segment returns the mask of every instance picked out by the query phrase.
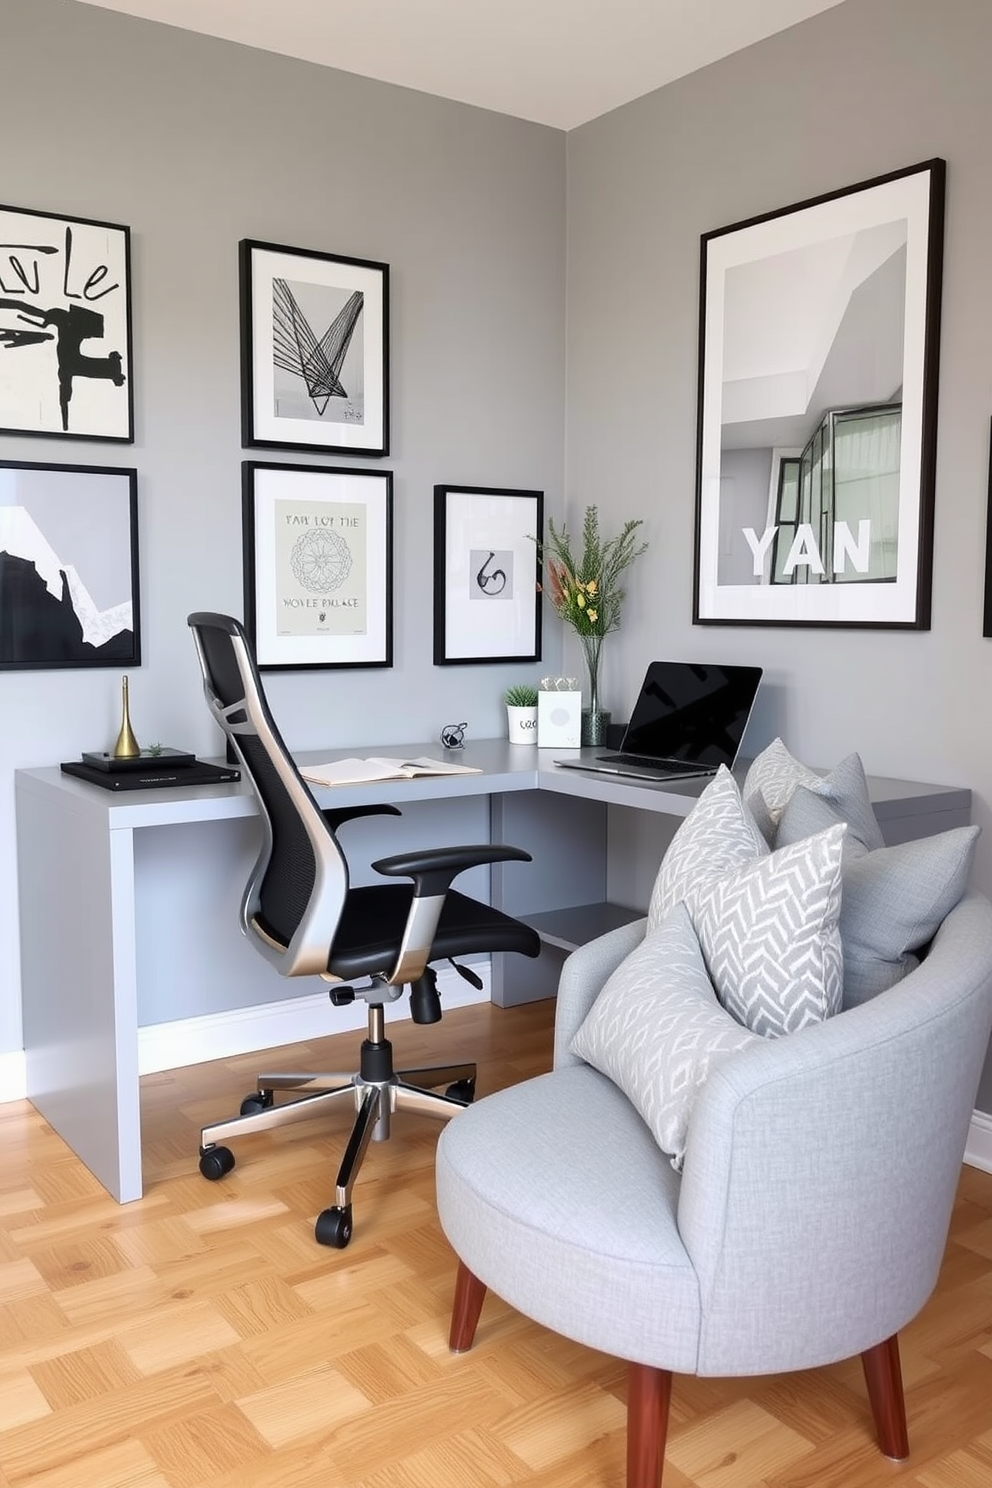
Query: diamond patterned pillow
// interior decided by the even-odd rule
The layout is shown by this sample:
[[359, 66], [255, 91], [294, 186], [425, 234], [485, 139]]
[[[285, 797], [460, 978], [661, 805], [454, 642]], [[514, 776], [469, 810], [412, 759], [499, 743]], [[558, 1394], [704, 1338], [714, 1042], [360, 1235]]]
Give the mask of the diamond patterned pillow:
[[719, 879], [690, 887], [684, 899], [719, 999], [733, 1016], [754, 1032], [771, 1038], [787, 1034], [833, 1015], [841, 1008], [843, 967], [840, 931], [842, 846], [846, 827], [842, 822], [817, 835], [774, 852]]
[[744, 804], [733, 776], [725, 766], [721, 766], [675, 834], [662, 860], [649, 904], [646, 932], [649, 936], [660, 926], [673, 906], [682, 900], [689, 886], [721, 875], [768, 852], [768, 846], [750, 812]]
[[572, 1051], [612, 1080], [627, 1096], [677, 1170], [682, 1168], [689, 1117], [699, 1088], [717, 1063], [758, 1040], [721, 1008], [705, 969], [699, 945], [684, 906], [677, 904], [656, 932], [643, 940], [607, 981], [570, 1045]]

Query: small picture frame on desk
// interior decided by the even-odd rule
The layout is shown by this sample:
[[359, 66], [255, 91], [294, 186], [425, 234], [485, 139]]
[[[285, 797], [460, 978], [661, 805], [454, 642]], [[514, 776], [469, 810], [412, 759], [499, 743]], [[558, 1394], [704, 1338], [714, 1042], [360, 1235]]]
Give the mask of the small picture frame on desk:
[[344, 667], [388, 667], [392, 665], [392, 473], [385, 471], [245, 462], [243, 466], [243, 509], [245, 626], [254, 643], [259, 670]]

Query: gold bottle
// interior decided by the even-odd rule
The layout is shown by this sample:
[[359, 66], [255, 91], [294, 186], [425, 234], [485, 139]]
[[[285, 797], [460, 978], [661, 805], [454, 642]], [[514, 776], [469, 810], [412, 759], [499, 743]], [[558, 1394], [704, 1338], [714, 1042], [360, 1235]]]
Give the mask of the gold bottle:
[[128, 678], [125, 674], [122, 678], [122, 717], [121, 726], [113, 752], [113, 757], [118, 759], [131, 758], [137, 757], [142, 752], [131, 727], [129, 712], [129, 687]]

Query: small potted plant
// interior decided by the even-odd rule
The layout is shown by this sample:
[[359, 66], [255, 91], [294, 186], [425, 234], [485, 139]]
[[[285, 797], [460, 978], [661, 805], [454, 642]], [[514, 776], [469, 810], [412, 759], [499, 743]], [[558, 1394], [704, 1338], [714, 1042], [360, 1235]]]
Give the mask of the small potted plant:
[[538, 691], [533, 684], [519, 684], [509, 687], [503, 696], [507, 708], [508, 728], [508, 738], [511, 743], [521, 743], [536, 744], [537, 734]]

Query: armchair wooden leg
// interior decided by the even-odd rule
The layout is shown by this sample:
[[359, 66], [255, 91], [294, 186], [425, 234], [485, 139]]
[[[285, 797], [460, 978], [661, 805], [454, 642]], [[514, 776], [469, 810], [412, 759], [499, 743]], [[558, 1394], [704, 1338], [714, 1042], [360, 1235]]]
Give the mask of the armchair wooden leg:
[[627, 1465], [626, 1488], [660, 1488], [664, 1459], [672, 1384], [671, 1371], [630, 1362], [628, 1373], [627, 1432]]
[[880, 1449], [885, 1456], [896, 1461], [903, 1461], [910, 1456], [897, 1334], [863, 1352], [861, 1356]]
[[449, 1335], [449, 1349], [453, 1352], [463, 1352], [471, 1349], [487, 1288], [463, 1263], [459, 1262]]

